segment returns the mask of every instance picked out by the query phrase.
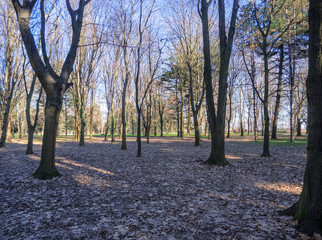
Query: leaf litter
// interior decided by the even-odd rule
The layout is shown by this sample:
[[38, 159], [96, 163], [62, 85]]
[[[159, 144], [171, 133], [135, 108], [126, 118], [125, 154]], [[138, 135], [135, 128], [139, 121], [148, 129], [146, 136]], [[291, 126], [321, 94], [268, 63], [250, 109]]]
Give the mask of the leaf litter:
[[30, 176], [38, 167], [41, 149], [38, 141], [35, 146], [35, 155], [25, 155], [26, 141], [16, 139], [5, 149], [0, 149], [0, 213], [1, 220], [0, 239], [70, 239], [230, 239], [321, 239], [320, 235], [310, 237], [296, 231], [293, 227], [296, 223], [290, 217], [280, 216], [277, 212], [290, 206], [298, 200], [301, 189], [305, 164], [306, 147], [296, 146], [271, 146], [272, 157], [268, 158], [259, 157], [263, 146], [245, 140], [231, 139], [226, 141], [226, 156], [230, 164], [224, 168], [200, 164], [208, 157], [210, 144], [209, 140], [203, 140], [201, 147], [193, 147], [193, 137], [182, 140], [173, 137], [151, 138], [150, 144], [143, 143], [143, 157], [136, 158], [136, 143], [134, 138], [128, 138], [127, 151], [120, 150], [120, 141], [115, 144], [103, 142], [101, 137], [89, 140], [84, 147], [80, 147], [77, 142], [58, 142], [56, 152], [56, 163], [62, 177], [44, 181], [34, 179]]

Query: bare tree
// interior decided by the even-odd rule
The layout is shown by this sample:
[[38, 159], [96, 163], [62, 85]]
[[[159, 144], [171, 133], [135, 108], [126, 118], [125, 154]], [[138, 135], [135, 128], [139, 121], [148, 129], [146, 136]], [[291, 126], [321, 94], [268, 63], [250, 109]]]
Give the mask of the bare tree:
[[215, 109], [212, 96], [213, 92], [212, 90], [211, 71], [210, 59], [208, 60], [210, 54], [209, 43], [208, 16], [208, 9], [211, 1], [201, 0], [201, 7], [199, 10], [200, 0], [198, 3], [198, 10], [202, 20], [204, 44], [204, 56], [205, 60], [204, 69], [204, 78], [206, 86], [206, 97], [208, 110], [209, 114], [208, 119], [211, 131], [212, 146], [210, 155], [206, 162], [210, 164], [213, 164], [221, 166], [228, 164], [225, 157], [225, 141], [224, 141], [227, 96], [227, 88], [228, 70], [234, 35], [238, 9], [238, 0], [234, 0], [232, 8], [232, 11], [228, 36], [226, 34], [225, 4], [223, 0], [218, 0], [219, 24], [220, 50], [219, 83], [217, 109], [217, 116], [215, 113]]
[[21, 79], [18, 75], [19, 73], [19, 68], [21, 65], [21, 58], [19, 58], [19, 45], [20, 47], [19, 39], [15, 34], [16, 26], [16, 22], [14, 19], [14, 13], [11, 7], [6, 1], [1, 7], [2, 29], [2, 42], [3, 46], [1, 49], [4, 58], [4, 62], [3, 72], [4, 76], [1, 80], [0, 87], [1, 106], [1, 110], [3, 113], [3, 120], [1, 130], [0, 147], [6, 147], [6, 141], [9, 136], [10, 132], [10, 121], [12, 109], [14, 94], [19, 83]]
[[24, 0], [22, 4], [17, 0], [12, 0], [16, 12], [21, 34], [31, 65], [35, 72], [46, 93], [45, 124], [41, 158], [40, 164], [33, 176], [39, 179], [49, 179], [56, 176], [61, 176], [55, 166], [55, 156], [56, 136], [60, 112], [62, 107], [63, 100], [63, 96], [66, 91], [72, 84], [68, 83], [68, 79], [73, 69], [73, 65], [76, 57], [76, 53], [80, 37], [83, 19], [85, 5], [91, 1], [89, 0], [79, 0], [78, 8], [74, 10], [71, 5], [69, 0], [66, 0], [67, 9], [71, 18], [72, 28], [73, 33], [71, 45], [59, 75], [55, 71], [50, 63], [46, 49], [45, 32], [45, 5], [44, 0], [40, 0], [41, 24], [41, 32], [42, 60], [39, 53], [32, 33], [29, 24], [33, 9], [37, 1], [35, 0]]

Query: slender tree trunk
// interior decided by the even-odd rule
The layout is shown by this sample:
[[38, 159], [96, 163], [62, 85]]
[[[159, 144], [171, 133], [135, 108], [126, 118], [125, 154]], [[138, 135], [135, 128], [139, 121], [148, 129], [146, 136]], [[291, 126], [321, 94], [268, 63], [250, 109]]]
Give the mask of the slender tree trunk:
[[137, 153], [137, 157], [141, 157], [141, 147], [142, 149], [141, 144], [141, 111], [138, 111], [137, 122], [137, 140], [138, 146]]
[[[28, 141], [27, 145], [26, 154], [33, 154], [33, 144], [34, 132], [37, 125], [39, 113], [39, 106], [42, 95], [43, 88], [41, 87], [37, 101], [35, 118], [34, 120], [34, 124], [31, 123], [30, 108], [33, 91], [34, 86], [32, 86], [30, 90], [29, 95], [27, 92], [26, 111], [26, 116], [28, 128]], [[36, 77], [34, 74], [34, 82], [36, 81]]]
[[194, 123], [195, 135], [195, 146], [199, 146], [200, 144], [200, 134], [199, 127], [198, 118], [198, 114], [199, 113], [195, 112], [193, 114]]
[[271, 156], [269, 150], [269, 115], [268, 108], [269, 88], [269, 71], [268, 64], [267, 45], [265, 41], [264, 46], [264, 51], [263, 49], [264, 54], [264, 58], [265, 76], [265, 80], [264, 99], [264, 125], [265, 123], [264, 130], [264, 139], [263, 152], [261, 156], [266, 157], [267, 157]]
[[232, 90], [230, 90], [231, 92], [229, 94], [229, 114], [227, 126], [227, 136], [225, 137], [229, 138], [230, 136], [230, 128], [232, 116]]
[[67, 98], [65, 98], [65, 137], [69, 136], [68, 135], [68, 121], [67, 106]]
[[[184, 108], [183, 110], [184, 106], [184, 98], [183, 83], [181, 83], [181, 89], [180, 94], [181, 92], [180, 97], [181, 97], [180, 110], [180, 136], [182, 140], [184, 137]], [[181, 82], [183, 82], [183, 79], [181, 79]]]
[[206, 162], [209, 163], [213, 163], [215, 158], [214, 153], [215, 147], [215, 137], [216, 121], [215, 104], [214, 106], [213, 91], [211, 71], [211, 60], [210, 51], [209, 38], [208, 15], [208, 11], [209, 5], [206, 0], [201, 0], [201, 15], [203, 35], [203, 42], [204, 64], [204, 81], [206, 88], [207, 115], [210, 131], [211, 134], [207, 134], [211, 136], [211, 152]]
[[301, 127], [302, 123], [301, 120], [298, 116], [297, 121], [297, 136], [302, 136], [301, 128], [303, 127]]
[[243, 120], [241, 116], [240, 121], [240, 136], [244, 136], [244, 131]]
[[127, 132], [126, 129], [127, 125], [126, 120], [126, 94], [128, 85], [129, 77], [128, 63], [127, 56], [127, 42], [123, 45], [126, 47], [123, 47], [124, 56], [125, 74], [125, 78], [123, 86], [122, 97], [122, 143], [121, 148], [122, 150], [126, 150], [127, 149], [126, 142], [126, 137]]
[[85, 126], [86, 124], [84, 115], [84, 111], [83, 106], [82, 107], [80, 102], [80, 121], [81, 125], [80, 132], [80, 140], [79, 144], [80, 146], [84, 146], [85, 144]]
[[294, 59], [292, 58], [296, 57], [294, 55], [294, 48], [290, 42], [289, 45], [289, 83], [290, 101], [290, 142], [294, 142], [294, 95], [294, 88], [295, 82], [294, 84], [295, 72], [295, 66]]
[[93, 82], [93, 85], [91, 89], [91, 99], [90, 114], [89, 129], [90, 127], [89, 131], [90, 139], [92, 139], [93, 135], [93, 125], [94, 109], [94, 95], [95, 87]]
[[19, 127], [19, 138], [22, 139], [23, 137], [22, 121], [22, 120], [20, 115], [18, 120], [19, 122], [18, 121]]
[[284, 58], [283, 44], [281, 44], [279, 48], [280, 50], [280, 58], [279, 67], [278, 80], [276, 97], [276, 101], [274, 115], [271, 138], [273, 139], [277, 139], [277, 124], [279, 115], [280, 107], [280, 103], [282, 87], [283, 66]]
[[[191, 134], [191, 106], [188, 102], [188, 107], [187, 122], [187, 135], [190, 136]], [[189, 100], [192, 101], [190, 100], [191, 96], [189, 96]]]
[[105, 126], [104, 140], [104, 141], [108, 141], [108, 120]]
[[159, 108], [160, 122], [160, 132], [161, 130], [160, 136], [163, 137], [163, 123], [164, 125], [163, 120], [163, 113], [160, 113], [160, 108]]
[[111, 104], [111, 143], [115, 143], [115, 126], [116, 128], [115, 123], [115, 119], [113, 106]]
[[9, 128], [10, 122], [9, 124], [10, 118], [10, 112], [11, 102], [13, 94], [13, 92], [12, 90], [9, 97], [8, 97], [6, 106], [3, 118], [2, 131], [0, 142], [0, 147], [6, 147], [6, 143], [8, 131], [8, 128], [10, 132], [10, 126]]

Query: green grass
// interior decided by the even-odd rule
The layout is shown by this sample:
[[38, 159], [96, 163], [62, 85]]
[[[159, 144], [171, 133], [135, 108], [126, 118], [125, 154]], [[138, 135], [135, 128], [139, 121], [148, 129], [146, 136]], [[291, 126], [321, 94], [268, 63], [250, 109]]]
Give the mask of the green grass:
[[[289, 141], [289, 136], [284, 136], [282, 137], [278, 137], [278, 139], [270, 139], [270, 145], [281, 146], [306, 146], [307, 144], [307, 138], [306, 136], [300, 137], [296, 137], [293, 143]], [[259, 144], [263, 144], [263, 139], [260, 140], [255, 143]]]

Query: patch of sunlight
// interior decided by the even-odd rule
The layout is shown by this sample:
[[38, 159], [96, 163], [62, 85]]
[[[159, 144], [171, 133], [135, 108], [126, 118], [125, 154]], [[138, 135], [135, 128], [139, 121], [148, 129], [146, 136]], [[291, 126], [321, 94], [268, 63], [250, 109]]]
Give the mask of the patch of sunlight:
[[285, 192], [293, 194], [300, 195], [302, 188], [302, 186], [298, 184], [292, 184], [281, 182], [270, 183], [268, 182], [259, 182], [261, 183], [257, 183], [254, 185], [258, 188], [267, 190], [271, 191], [280, 192]]
[[32, 155], [28, 155], [28, 156], [30, 159], [40, 161], [40, 157], [38, 156]]
[[103, 169], [98, 168], [84, 164], [78, 163], [74, 161], [65, 159], [61, 159], [60, 161], [64, 163], [70, 164], [74, 166], [80, 167], [84, 167], [88, 169], [93, 170], [106, 174], [110, 175], [114, 175], [115, 174], [111, 172]]
[[224, 156], [228, 159], [236, 159], [241, 160], [242, 158], [238, 156], [230, 155], [226, 155]]
[[79, 183], [83, 185], [91, 186], [108, 187], [113, 187], [114, 185], [115, 184], [110, 181], [108, 181], [102, 178], [100, 178], [97, 176], [95, 176], [95, 178], [85, 174], [78, 174], [73, 176], [75, 180]]
[[74, 170], [72, 168], [65, 165], [59, 163], [55, 163], [55, 167], [56, 166], [67, 169], [72, 170]]

